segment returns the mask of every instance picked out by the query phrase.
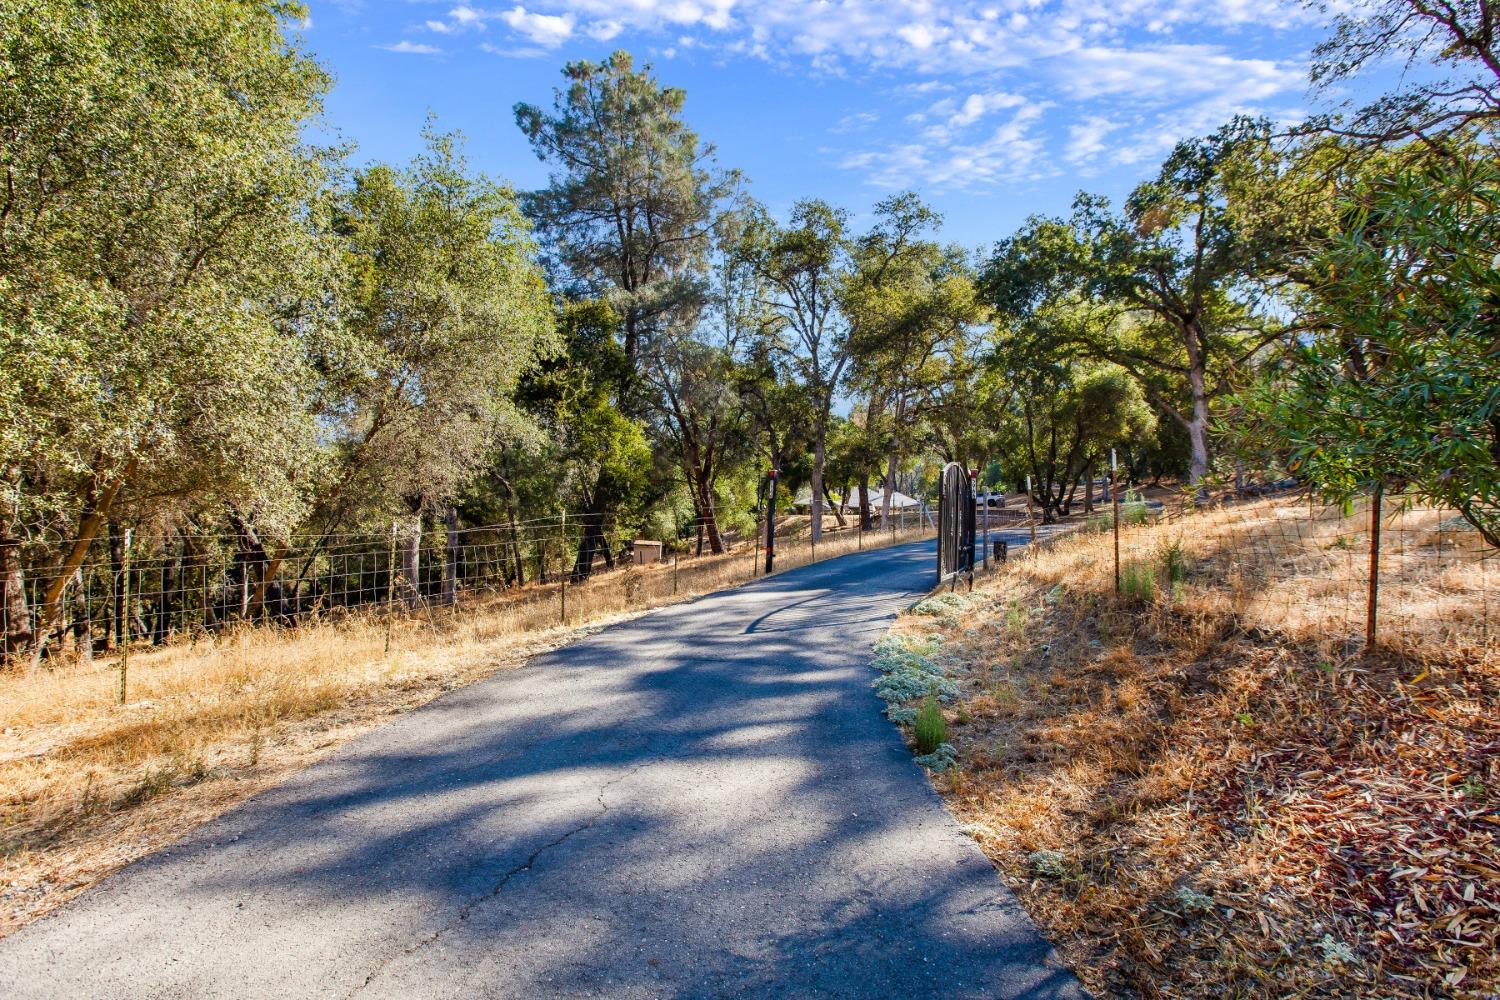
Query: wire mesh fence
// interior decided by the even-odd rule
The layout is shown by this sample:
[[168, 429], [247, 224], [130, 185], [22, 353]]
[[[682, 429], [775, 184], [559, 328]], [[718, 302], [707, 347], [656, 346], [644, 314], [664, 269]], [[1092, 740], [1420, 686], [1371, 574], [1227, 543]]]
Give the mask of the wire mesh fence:
[[[1350, 648], [1373, 643], [1407, 651], [1488, 649], [1496, 637], [1495, 552], [1457, 512], [1426, 506], [1404, 497], [1366, 498], [1346, 506], [1320, 506], [1296, 495], [1199, 508], [1188, 506], [1156, 513], [1138, 501], [1121, 504], [1117, 585], [1125, 597], [1168, 604], [1188, 593], [1211, 594], [1230, 605], [1239, 621], [1299, 640], [1329, 641]], [[1084, 531], [1113, 531], [1113, 513], [1105, 512], [1084, 523]]]
[[[551, 517], [471, 528], [393, 524], [390, 532], [292, 538], [277, 545], [242, 534], [119, 531], [92, 543], [78, 566], [63, 563], [70, 539], [39, 540], [25, 545], [17, 561], [23, 600], [0, 602], [0, 635], [26, 637], [11, 650], [37, 662], [59, 656], [90, 656], [143, 644], [162, 645], [245, 626], [295, 627], [354, 614], [426, 614], [505, 602], [522, 615], [546, 608], [563, 624], [590, 615], [650, 606], [674, 597], [738, 583], [763, 574], [764, 521], [751, 530], [723, 535], [724, 553], [710, 553], [707, 539], [637, 539], [610, 516], [561, 513]], [[813, 543], [805, 519], [790, 521], [777, 541], [777, 570], [869, 547], [918, 538], [931, 531], [928, 519], [916, 511], [898, 513], [884, 529], [862, 530], [855, 513], [826, 513], [824, 539]]]

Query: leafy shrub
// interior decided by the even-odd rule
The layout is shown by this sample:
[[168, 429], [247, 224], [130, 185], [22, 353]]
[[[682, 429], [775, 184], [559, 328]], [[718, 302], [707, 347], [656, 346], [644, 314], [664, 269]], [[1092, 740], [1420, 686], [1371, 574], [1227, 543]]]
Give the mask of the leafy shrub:
[[928, 673], [911, 669], [895, 670], [875, 682], [876, 694], [889, 703], [901, 704], [931, 694], [943, 701], [949, 701], [958, 695], [957, 685], [940, 673]]
[[[1144, 501], [1122, 502], [1120, 508], [1121, 526], [1137, 526], [1146, 524], [1149, 520], [1150, 510]], [[1113, 509], [1103, 513], [1095, 515], [1086, 520], [1085, 525], [1086, 530], [1098, 533], [1114, 530], [1114, 518]]]
[[929, 695], [924, 700], [915, 717], [914, 728], [916, 746], [921, 755], [932, 755], [947, 738], [947, 730], [946, 721], [936, 697]]
[[939, 773], [943, 772], [954, 766], [956, 762], [956, 749], [950, 744], [945, 742], [940, 744], [931, 754], [921, 755], [913, 758], [919, 765]]
[[950, 700], [958, 695], [957, 685], [946, 676], [945, 669], [933, 659], [941, 648], [941, 641], [936, 637], [909, 639], [899, 636], [887, 636], [876, 645], [874, 666], [883, 674], [875, 683], [876, 694], [893, 707], [932, 694], [944, 701]]
[[1154, 599], [1156, 583], [1155, 570], [1153, 566], [1145, 562], [1131, 561], [1121, 566], [1120, 588], [1122, 596], [1133, 602], [1145, 603]]
[[1206, 914], [1212, 912], [1215, 905], [1212, 897], [1186, 886], [1182, 886], [1177, 888], [1174, 894], [1176, 905], [1184, 912]]
[[1182, 547], [1180, 539], [1175, 539], [1163, 545], [1160, 551], [1159, 559], [1162, 575], [1169, 584], [1177, 584], [1185, 581], [1187, 572], [1186, 557]]
[[1039, 849], [1031, 852], [1027, 857], [1028, 865], [1033, 874], [1040, 876], [1052, 878], [1064, 878], [1068, 873], [1066, 857], [1059, 851], [1048, 849]]
[[967, 603], [966, 598], [955, 593], [949, 592], [935, 595], [924, 599], [913, 606], [911, 610], [918, 614], [938, 616], [950, 611], [961, 610]]

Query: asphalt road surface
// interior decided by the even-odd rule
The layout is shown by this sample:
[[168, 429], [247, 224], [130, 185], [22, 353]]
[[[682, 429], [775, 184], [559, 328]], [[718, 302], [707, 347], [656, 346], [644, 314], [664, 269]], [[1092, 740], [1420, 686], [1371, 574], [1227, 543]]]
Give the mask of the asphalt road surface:
[[0, 995], [8, 998], [301, 997], [928, 997], [1085, 998], [978, 849], [947, 813], [871, 691], [870, 648], [900, 609], [933, 580], [931, 542], [851, 555], [655, 612], [446, 695], [343, 747], [282, 785], [123, 871], [50, 916], [0, 941]]

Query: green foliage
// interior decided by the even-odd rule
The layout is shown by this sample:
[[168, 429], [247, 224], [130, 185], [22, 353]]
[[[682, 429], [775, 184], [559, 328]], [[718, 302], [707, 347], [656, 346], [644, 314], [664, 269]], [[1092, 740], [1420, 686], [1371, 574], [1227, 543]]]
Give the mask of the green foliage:
[[881, 675], [874, 684], [877, 695], [887, 702], [893, 717], [896, 709], [911, 701], [931, 695], [942, 701], [950, 701], [958, 695], [958, 688], [935, 657], [941, 648], [941, 641], [910, 639], [900, 636], [886, 636], [876, 644], [874, 665]]
[[970, 602], [966, 596], [951, 592], [936, 595], [923, 599], [911, 607], [913, 613], [925, 615], [940, 616], [966, 608]]
[[[848, 212], [815, 198], [795, 202], [785, 226], [760, 213], [745, 230], [739, 252], [750, 262], [766, 290], [766, 312], [758, 349], [775, 371], [780, 371], [804, 393], [811, 424], [807, 431], [813, 451], [810, 486], [815, 494], [823, 493], [827, 442], [833, 424], [832, 405], [850, 358], [849, 324], [838, 307], [840, 290], [851, 277], [851, 245]], [[822, 506], [812, 506], [811, 526], [814, 539], [821, 535]]]
[[1059, 879], [1067, 877], [1070, 873], [1066, 857], [1062, 852], [1049, 849], [1040, 849], [1031, 852], [1027, 857], [1028, 866], [1034, 875], [1048, 878]]
[[1161, 575], [1170, 587], [1175, 589], [1178, 585], [1185, 583], [1187, 575], [1186, 557], [1179, 540], [1173, 540], [1162, 545], [1158, 558]]
[[[1145, 502], [1122, 502], [1119, 506], [1121, 527], [1140, 526], [1149, 523], [1151, 511]], [[1112, 508], [1093, 516], [1085, 522], [1087, 530], [1099, 532], [1111, 531], [1114, 526], [1114, 513]]]
[[468, 171], [457, 136], [439, 133], [429, 124], [425, 134], [428, 149], [404, 171], [377, 164], [358, 173], [338, 216], [338, 229], [345, 239], [347, 284], [342, 311], [345, 324], [337, 402], [346, 478], [356, 480], [364, 502], [417, 513], [425, 504], [454, 498], [497, 442], [527, 437], [531, 425], [512, 402], [521, 378], [558, 347], [551, 305], [526, 222], [511, 191]]
[[661, 85], [648, 71], [636, 71], [631, 54], [618, 50], [602, 62], [574, 61], [564, 67], [567, 89], [557, 91], [551, 110], [523, 103], [514, 106], [515, 120], [539, 157], [556, 168], [547, 187], [526, 195], [526, 213], [537, 222], [563, 278], [579, 283], [584, 297], [606, 298], [620, 318], [625, 380], [617, 391], [627, 410], [645, 339], [664, 327], [685, 297], [694, 294], [693, 280], [703, 269], [715, 207], [738, 184], [738, 174], [717, 170], [711, 149], [683, 121], [684, 90]]
[[180, 0], [166, 7], [123, 0], [86, 4], [40, 0], [6, 6], [0, 21], [0, 166], [7, 181], [0, 235], [0, 510], [33, 524], [42, 518], [63, 537], [90, 531], [88, 517], [146, 497], [217, 497], [283, 525], [298, 515], [310, 474], [316, 429], [308, 406], [315, 382], [303, 348], [327, 323], [325, 291], [333, 260], [318, 225], [330, 154], [305, 146], [302, 134], [318, 114], [328, 78], [284, 36], [284, 27], [301, 12], [294, 4]]
[[1142, 561], [1125, 561], [1120, 568], [1120, 594], [1128, 601], [1139, 603], [1149, 603], [1154, 599], [1156, 590], [1156, 568], [1151, 563]]
[[[998, 244], [981, 277], [982, 294], [1004, 320], [1023, 328], [1040, 326], [1050, 339], [1094, 359], [1127, 369], [1160, 411], [1178, 422], [1189, 436], [1189, 480], [1196, 484], [1209, 473], [1209, 405], [1257, 355], [1256, 343], [1277, 336], [1276, 325], [1253, 313], [1234, 292], [1267, 265], [1266, 252], [1279, 244], [1235, 215], [1230, 198], [1239, 176], [1270, 168], [1274, 156], [1267, 123], [1237, 119], [1204, 139], [1179, 142], [1153, 179], [1136, 187], [1118, 213], [1102, 198], [1080, 193], [1071, 220], [1032, 218], [1016, 235]], [[1068, 309], [1082, 314], [1071, 323], [1060, 320]]]
[[1033, 482], [1033, 497], [1049, 521], [1067, 512], [1075, 498], [1078, 482], [1088, 469], [1106, 460], [1111, 447], [1149, 441], [1157, 422], [1137, 381], [1117, 365], [1074, 360], [1071, 350], [1057, 346], [1049, 332], [1003, 337], [992, 361], [1007, 382], [1020, 386], [999, 427], [999, 439], [1004, 463], [1019, 480], [1029, 475]]
[[931, 753], [914, 757], [915, 762], [921, 766], [935, 772], [940, 773], [947, 771], [956, 764], [957, 754], [956, 749], [950, 743], [942, 742]]
[[1500, 304], [1500, 208], [1500, 169], [1486, 149], [1464, 157], [1444, 157], [1368, 179], [1345, 198], [1342, 225], [1323, 240], [1309, 262], [1311, 272], [1322, 277], [1311, 288], [1311, 312], [1318, 331], [1246, 396], [1246, 411], [1283, 447], [1290, 467], [1331, 502], [1347, 502], [1376, 483], [1403, 485], [1415, 497], [1459, 510], [1494, 545], [1500, 545], [1500, 352], [1495, 349], [1494, 330]]
[[947, 724], [940, 705], [936, 697], [929, 695], [923, 701], [915, 716], [914, 725], [914, 738], [918, 752], [922, 755], [933, 754], [947, 739]]

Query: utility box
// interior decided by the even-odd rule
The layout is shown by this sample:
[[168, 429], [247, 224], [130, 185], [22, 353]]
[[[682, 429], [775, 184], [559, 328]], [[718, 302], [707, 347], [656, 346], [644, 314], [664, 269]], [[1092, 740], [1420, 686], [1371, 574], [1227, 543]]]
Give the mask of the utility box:
[[635, 565], [649, 565], [659, 563], [662, 557], [662, 545], [661, 541], [635, 540], [632, 545], [634, 561]]

